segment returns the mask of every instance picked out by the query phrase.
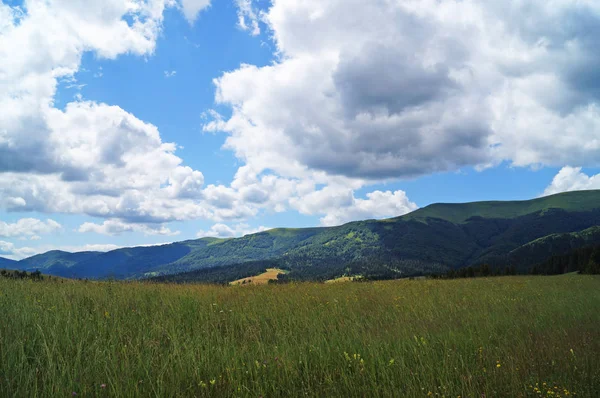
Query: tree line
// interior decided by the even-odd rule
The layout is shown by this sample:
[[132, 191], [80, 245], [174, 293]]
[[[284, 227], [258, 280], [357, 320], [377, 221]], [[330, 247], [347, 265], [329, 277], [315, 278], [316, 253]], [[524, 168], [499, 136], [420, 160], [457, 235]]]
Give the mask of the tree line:
[[45, 278], [39, 270], [32, 272], [21, 271], [17, 270], [11, 271], [2, 269], [4, 270], [0, 270], [0, 277], [8, 278], [13, 279], [19, 279], [42, 280]]
[[594, 245], [572, 250], [566, 254], [553, 256], [544, 262], [536, 265], [531, 269], [531, 274], [542, 274], [553, 275], [571, 272], [578, 272], [586, 274], [600, 274], [600, 245]]
[[493, 267], [486, 263], [480, 265], [464, 267], [457, 269], [453, 269], [441, 274], [432, 274], [430, 278], [439, 279], [449, 279], [466, 278], [485, 277], [500, 276], [517, 275], [518, 273], [515, 265], [503, 267]]

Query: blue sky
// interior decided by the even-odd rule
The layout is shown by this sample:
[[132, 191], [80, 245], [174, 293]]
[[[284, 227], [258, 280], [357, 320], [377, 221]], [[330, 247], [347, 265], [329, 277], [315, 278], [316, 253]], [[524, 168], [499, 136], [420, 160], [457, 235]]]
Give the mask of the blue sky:
[[97, 2], [45, 0], [3, 1], [0, 6], [0, 117], [0, 256], [17, 259], [56, 248], [67, 250], [105, 250], [125, 246], [161, 243], [207, 236], [238, 236], [267, 228], [335, 225], [358, 219], [393, 217], [435, 202], [527, 199], [568, 190], [600, 188], [600, 56], [593, 51], [594, 33], [600, 25], [600, 7], [594, 1], [564, 1], [553, 7], [540, 0], [526, 8], [512, 0], [502, 10], [485, 2], [424, 1], [372, 2], [351, 1], [151, 0]]

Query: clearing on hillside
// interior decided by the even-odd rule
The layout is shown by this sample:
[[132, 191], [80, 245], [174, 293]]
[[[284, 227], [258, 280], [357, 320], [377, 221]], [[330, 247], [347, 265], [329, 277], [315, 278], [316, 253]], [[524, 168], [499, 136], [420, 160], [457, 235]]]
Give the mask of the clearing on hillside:
[[353, 281], [362, 278], [359, 276], [342, 276], [344, 277], [340, 277], [332, 279], [325, 281], [325, 283], [329, 283], [348, 282]]
[[251, 277], [239, 279], [230, 283], [230, 285], [239, 285], [252, 284], [256, 285], [263, 284], [267, 284], [271, 280], [277, 280], [278, 275], [287, 273], [288, 272], [277, 268], [268, 268], [264, 273]]

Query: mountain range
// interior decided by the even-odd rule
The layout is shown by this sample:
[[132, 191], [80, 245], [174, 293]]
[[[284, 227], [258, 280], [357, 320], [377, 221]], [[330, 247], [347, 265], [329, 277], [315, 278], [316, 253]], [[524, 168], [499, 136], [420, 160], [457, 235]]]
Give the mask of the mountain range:
[[11, 268], [15, 266], [16, 266], [16, 261], [0, 257], [0, 268]]
[[157, 246], [125, 248], [104, 253], [96, 252], [71, 253], [59, 251], [52, 251], [15, 262], [0, 258], [0, 267], [31, 271], [39, 269], [44, 273], [64, 277], [134, 279], [179, 274], [202, 280], [202, 275], [230, 272], [236, 276], [243, 274], [244, 269], [255, 270], [261, 261], [288, 270], [284, 278], [300, 280], [323, 280], [346, 274], [359, 274], [377, 278], [397, 277], [442, 272], [456, 268], [486, 263], [493, 267], [514, 266], [520, 272], [527, 272], [533, 266], [546, 260], [552, 256], [564, 254], [573, 249], [600, 242], [600, 190], [570, 192], [524, 201], [494, 201], [457, 204], [433, 204], [402, 216], [390, 219], [357, 221], [334, 227], [304, 228], [299, 229], [281, 228], [230, 239], [204, 238]]

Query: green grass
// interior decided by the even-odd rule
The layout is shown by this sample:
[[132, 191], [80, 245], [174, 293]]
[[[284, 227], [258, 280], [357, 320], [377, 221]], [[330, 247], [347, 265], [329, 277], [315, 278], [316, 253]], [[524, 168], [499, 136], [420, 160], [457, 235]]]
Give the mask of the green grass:
[[600, 397], [600, 278], [591, 276], [570, 275], [557, 277], [516, 277], [464, 280], [434, 280], [325, 284], [317, 283], [232, 287], [127, 283], [41, 282], [0, 279], [0, 396], [47, 397], [83, 396], [142, 397], [208, 396], [273, 397], [306, 396], [333, 397], [375, 396], [388, 397], [480, 397], [559, 396]]

